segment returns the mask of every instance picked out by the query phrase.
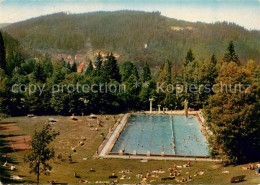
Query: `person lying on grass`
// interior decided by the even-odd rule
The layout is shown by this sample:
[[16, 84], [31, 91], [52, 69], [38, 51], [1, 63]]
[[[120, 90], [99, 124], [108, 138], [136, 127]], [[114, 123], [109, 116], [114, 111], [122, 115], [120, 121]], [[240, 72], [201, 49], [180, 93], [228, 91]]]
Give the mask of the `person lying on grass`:
[[153, 173], [164, 173], [166, 172], [162, 170], [162, 168], [158, 169], [154, 171], [151, 172]]

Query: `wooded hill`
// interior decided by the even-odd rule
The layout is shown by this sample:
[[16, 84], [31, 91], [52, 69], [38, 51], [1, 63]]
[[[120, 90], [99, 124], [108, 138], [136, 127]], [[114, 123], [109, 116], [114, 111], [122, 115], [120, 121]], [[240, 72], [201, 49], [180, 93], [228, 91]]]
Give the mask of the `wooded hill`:
[[[44, 16], [13, 24], [7, 26], [1, 29], [7, 32], [15, 38], [22, 44], [30, 48], [43, 50], [49, 52], [63, 52], [72, 53], [81, 52], [86, 53], [91, 46], [92, 51], [101, 50], [105, 52], [110, 51], [122, 54], [118, 62], [128, 60], [132, 61], [139, 66], [143, 66], [143, 62], [148, 62], [151, 67], [157, 67], [169, 59], [173, 65], [178, 65], [182, 63], [189, 48], [192, 48], [197, 60], [208, 60], [214, 52], [217, 58], [222, 57], [230, 40], [234, 41], [238, 53], [242, 62], [252, 59], [258, 63], [260, 60], [260, 31], [249, 31], [235, 24], [223, 23], [208, 24], [187, 22], [165, 17], [158, 12], [151, 13], [135, 11], [118, 11], [114, 12], [99, 12], [79, 14], [70, 14], [60, 13]], [[147, 48], [144, 47], [147, 43]]]

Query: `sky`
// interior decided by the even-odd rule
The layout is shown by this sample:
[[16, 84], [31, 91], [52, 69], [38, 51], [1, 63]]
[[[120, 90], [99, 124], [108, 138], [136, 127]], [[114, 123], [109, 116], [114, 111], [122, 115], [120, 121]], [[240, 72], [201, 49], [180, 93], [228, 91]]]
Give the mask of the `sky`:
[[86, 12], [103, 11], [127, 10], [156, 11], [160, 11], [162, 15], [172, 18], [194, 22], [200, 21], [201, 22], [212, 23], [221, 21], [233, 22], [250, 30], [260, 30], [260, 0], [0, 0], [0, 23], [12, 23], [43, 15], [59, 12], [82, 13]]

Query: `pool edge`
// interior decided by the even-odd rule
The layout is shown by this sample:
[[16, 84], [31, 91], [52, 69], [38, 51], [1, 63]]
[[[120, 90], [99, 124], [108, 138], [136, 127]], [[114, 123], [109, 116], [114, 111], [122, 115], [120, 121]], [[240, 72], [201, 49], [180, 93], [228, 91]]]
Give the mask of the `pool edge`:
[[[110, 158], [131, 159], [137, 159], [168, 160], [181, 160], [188, 161], [186, 160], [197, 161], [211, 161], [215, 162], [222, 161], [217, 159], [213, 159], [209, 156], [175, 156], [163, 155], [165, 156], [157, 155], [152, 155], [148, 156], [143, 154], [135, 154], [137, 155], [129, 154], [111, 153], [111, 151], [120, 135], [122, 131], [128, 120], [132, 114], [141, 114], [139, 113], [126, 113], [128, 114], [124, 114], [118, 125], [115, 125], [116, 127], [106, 142], [104, 147], [103, 147], [102, 151], [96, 154], [95, 157], [100, 158]], [[201, 111], [193, 111], [189, 114], [195, 116], [199, 123], [204, 135], [205, 135], [206, 139], [208, 139], [208, 134], [206, 131], [205, 125], [204, 124], [200, 117]], [[177, 114], [176, 113], [176, 111], [169, 113], [164, 114], [166, 115], [183, 115], [183, 111], [178, 111]], [[144, 114], [148, 114], [150, 113], [146, 113]]]

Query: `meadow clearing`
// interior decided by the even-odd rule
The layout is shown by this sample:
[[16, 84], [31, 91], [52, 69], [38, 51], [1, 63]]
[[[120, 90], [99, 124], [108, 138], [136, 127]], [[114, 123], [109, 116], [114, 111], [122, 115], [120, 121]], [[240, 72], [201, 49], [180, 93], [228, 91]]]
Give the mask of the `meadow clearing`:
[[[73, 121], [70, 117], [58, 116], [37, 116], [33, 118], [23, 117], [10, 117], [0, 121], [1, 140], [7, 141], [2, 143], [8, 144], [12, 148], [7, 155], [10, 160], [9, 166], [6, 167], [6, 173], [10, 175], [19, 175], [22, 179], [18, 182], [35, 183], [36, 179], [35, 174], [30, 174], [28, 164], [24, 163], [23, 158], [30, 147], [29, 142], [35, 129], [40, 129], [43, 125], [47, 123], [49, 118], [53, 118], [58, 121], [52, 124], [53, 129], [60, 132], [60, 134], [51, 145], [55, 150], [55, 159], [50, 162], [52, 169], [49, 176], [40, 175], [40, 184], [47, 183], [49, 181], [55, 181], [61, 183], [68, 183], [72, 184], [79, 183], [80, 179], [87, 180], [90, 184], [110, 182], [117, 179], [109, 179], [109, 176], [114, 172], [118, 177], [117, 181], [120, 183], [139, 183], [143, 180], [136, 177], [138, 173], [146, 174], [147, 171], [153, 171], [161, 168], [166, 172], [161, 174], [153, 174], [159, 176], [156, 178], [148, 178], [147, 181], [156, 184], [160, 183], [171, 184], [179, 183], [174, 180], [161, 180], [161, 178], [169, 176], [168, 168], [173, 168], [174, 164], [182, 166], [186, 161], [149, 160], [146, 163], [139, 160], [129, 159], [105, 159], [93, 157], [103, 140], [102, 132], [106, 136], [110, 128], [114, 126], [115, 122], [114, 117], [117, 119], [121, 118], [123, 114], [115, 115], [107, 115], [108, 120], [104, 120], [104, 114], [102, 117], [103, 123], [103, 127], [98, 127], [96, 119], [91, 119], [87, 116], [78, 116], [78, 121]], [[239, 183], [254, 184], [260, 183], [260, 177], [255, 174], [255, 170], [243, 170], [242, 167], [248, 166], [248, 164], [224, 167], [220, 162], [208, 162], [198, 161], [196, 162], [191, 162], [191, 167], [178, 169], [182, 175], [176, 179], [186, 178], [190, 175], [194, 181], [186, 183], [207, 184], [228, 184], [233, 176], [246, 175], [245, 181]], [[125, 175], [130, 179], [119, 179], [123, 175], [119, 172], [126, 169], [133, 171]], [[194, 173], [204, 170], [204, 174], [195, 177]], [[16, 171], [10, 171], [10, 164], [16, 165]], [[59, 161], [56, 156], [61, 152], [63, 160]], [[68, 158], [71, 153], [73, 163], [69, 165]], [[89, 172], [92, 167], [96, 172]], [[81, 146], [79, 143], [81, 141], [85, 144]], [[97, 126], [99, 131], [94, 130]], [[75, 153], [71, 150], [75, 148]], [[89, 126], [90, 122], [93, 127]], [[7, 146], [1, 145], [2, 148]], [[86, 140], [82, 140], [85, 136]]]

